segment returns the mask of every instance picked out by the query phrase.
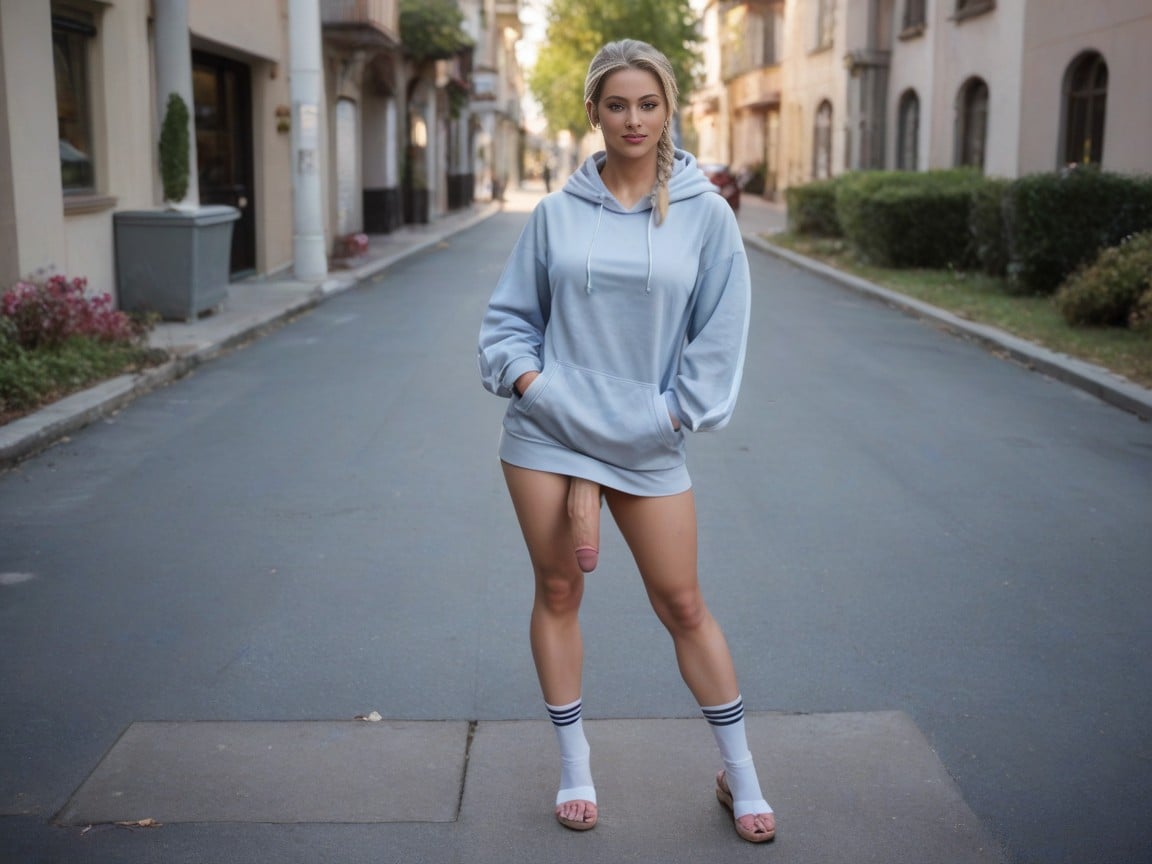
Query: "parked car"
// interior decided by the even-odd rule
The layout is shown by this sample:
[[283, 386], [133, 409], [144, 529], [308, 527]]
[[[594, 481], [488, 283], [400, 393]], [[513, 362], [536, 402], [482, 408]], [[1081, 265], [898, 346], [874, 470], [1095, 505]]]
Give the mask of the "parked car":
[[717, 186], [722, 196], [728, 201], [734, 212], [738, 212], [740, 204], [740, 189], [735, 176], [731, 172], [728, 165], [717, 163], [703, 163], [699, 166], [711, 182]]

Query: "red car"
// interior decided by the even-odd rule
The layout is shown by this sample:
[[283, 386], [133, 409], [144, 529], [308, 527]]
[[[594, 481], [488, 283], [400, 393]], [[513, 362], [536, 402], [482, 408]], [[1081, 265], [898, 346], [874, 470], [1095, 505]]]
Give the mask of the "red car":
[[721, 194], [730, 205], [734, 212], [738, 213], [740, 204], [740, 189], [736, 179], [727, 165], [716, 163], [701, 163], [699, 166], [712, 183], [717, 186]]

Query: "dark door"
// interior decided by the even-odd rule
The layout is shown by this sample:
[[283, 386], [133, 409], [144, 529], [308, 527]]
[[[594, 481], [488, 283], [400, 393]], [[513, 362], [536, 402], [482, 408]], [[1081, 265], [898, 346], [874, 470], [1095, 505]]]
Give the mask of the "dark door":
[[202, 52], [193, 52], [193, 90], [200, 201], [204, 204], [222, 204], [239, 208], [241, 215], [233, 229], [230, 271], [233, 277], [255, 271], [256, 230], [254, 209], [251, 94], [251, 73], [248, 65]]

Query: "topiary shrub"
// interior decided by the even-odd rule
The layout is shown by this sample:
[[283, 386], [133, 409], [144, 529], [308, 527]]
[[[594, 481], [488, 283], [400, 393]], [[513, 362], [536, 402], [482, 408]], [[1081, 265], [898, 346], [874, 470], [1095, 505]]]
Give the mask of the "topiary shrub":
[[1152, 230], [1129, 238], [1119, 245], [1105, 249], [1090, 266], [1077, 272], [1066, 280], [1056, 295], [1057, 307], [1067, 322], [1073, 325], [1124, 326], [1135, 312], [1139, 318], [1145, 313], [1137, 312], [1137, 305], [1152, 288]]
[[789, 230], [799, 234], [833, 237], [844, 236], [836, 214], [836, 178], [810, 182], [802, 186], [789, 187], [785, 192]]
[[1124, 237], [1152, 228], [1152, 178], [1137, 178], [1086, 168], [1077, 168], [1068, 171], [1027, 176], [1014, 181], [1006, 194], [1006, 222], [1010, 254], [1009, 275], [1016, 291], [1038, 294], [1053, 294], [1069, 275], [1091, 262], [1102, 249], [1117, 245]]
[[190, 117], [187, 105], [178, 93], [170, 93], [168, 100], [159, 140], [160, 169], [164, 199], [169, 202], [174, 203], [182, 201], [187, 193], [189, 184], [190, 156], [189, 125]]

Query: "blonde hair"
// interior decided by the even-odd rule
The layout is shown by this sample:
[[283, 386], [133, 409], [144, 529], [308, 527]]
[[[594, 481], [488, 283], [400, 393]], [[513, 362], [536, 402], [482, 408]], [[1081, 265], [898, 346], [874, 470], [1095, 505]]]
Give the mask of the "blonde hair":
[[636, 69], [652, 72], [660, 83], [668, 110], [668, 117], [657, 144], [657, 179], [651, 195], [657, 226], [663, 222], [669, 206], [669, 183], [673, 169], [674, 151], [670, 126], [678, 105], [679, 92], [673, 68], [665, 55], [649, 44], [638, 40], [626, 39], [609, 43], [603, 46], [591, 61], [585, 83], [584, 102], [595, 105], [599, 102], [606, 79], [613, 73], [626, 69]]

